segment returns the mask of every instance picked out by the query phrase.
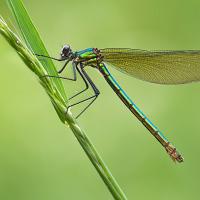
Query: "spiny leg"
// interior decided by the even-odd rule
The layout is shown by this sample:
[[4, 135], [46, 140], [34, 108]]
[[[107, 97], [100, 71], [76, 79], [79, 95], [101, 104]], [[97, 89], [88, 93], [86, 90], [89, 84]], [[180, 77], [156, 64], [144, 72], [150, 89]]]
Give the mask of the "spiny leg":
[[[86, 72], [83, 68], [83, 66], [81, 66], [81, 72], [80, 70], [74, 62], [72, 62], [73, 68], [73, 73], [74, 77], [73, 78], [69, 78], [61, 76], [45, 75], [47, 77], [60, 78], [62, 79], [76, 81], [77, 79], [76, 72], [76, 68], [77, 70], [84, 82], [86, 87], [81, 91], [69, 98], [69, 100], [77, 96], [86, 91], [89, 87], [88, 83], [86, 82], [88, 81], [94, 92], [94, 95], [90, 97], [78, 102], [67, 107], [67, 111], [70, 107], [72, 107], [81, 103], [87, 101], [91, 99], [93, 99], [79, 114], [76, 118], [77, 118], [86, 111], [89, 107], [96, 99], [100, 93], [96, 86], [90, 78]], [[36, 54], [34, 55], [48, 58], [58, 61], [63, 61], [67, 59], [60, 58], [62, 59], [58, 59], [53, 57], [42, 55]], [[66, 67], [70, 60], [71, 59], [68, 59], [63, 66], [58, 72], [59, 73], [61, 73]]]
[[73, 62], [72, 65], [76, 65], [76, 68], [81, 77], [85, 84], [85, 88], [76, 94], [69, 98], [69, 100], [77, 96], [86, 91], [89, 87], [89, 86], [86, 80], [80, 70], [77, 66], [78, 65]]
[[[88, 100], [89, 100], [91, 99], [93, 100], [79, 113], [76, 117], [76, 119], [82, 115], [89, 107], [89, 106], [93, 105], [92, 104], [97, 98], [99, 94], [95, 94], [95, 95], [87, 99]], [[92, 99], [92, 98], [93, 98], [94, 99]]]
[[[44, 77], [47, 77], [60, 78], [67, 80], [75, 81], [77, 80], [76, 73], [76, 68], [77, 67], [73, 66], [73, 78], [71, 78], [60, 76], [48, 75], [44, 75]], [[43, 55], [35, 54], [37, 56], [43, 57], [51, 59], [58, 61], [65, 61], [66, 59], [67, 58], [62, 58], [58, 59], [53, 57]], [[71, 59], [67, 59], [67, 60], [64, 64], [62, 68], [58, 71], [58, 74], [62, 73], [62, 72], [66, 67], [70, 60]]]
[[[66, 67], [70, 60], [67, 60], [63, 66], [58, 72], [58, 74], [62, 73], [63, 71]], [[73, 70], [76, 70], [74, 66], [73, 65]]]
[[[59, 78], [72, 81], [76, 81], [77, 80], [76, 67], [75, 65], [72, 65], [73, 71], [73, 78], [70, 78], [61, 76], [47, 75], [42, 76], [44, 77], [48, 77]], [[62, 72], [63, 70], [67, 65], [69, 61], [66, 61], [62, 68]], [[60, 73], [60, 71], [57, 72]]]
[[[89, 84], [92, 88], [94, 93], [94, 95], [78, 102], [71, 105], [67, 107], [67, 112], [68, 110], [68, 109], [74, 106], [87, 101], [92, 99], [92, 101], [75, 117], [77, 118], [81, 116], [79, 115], [82, 115], [97, 98], [100, 93], [96, 86], [91, 79], [87, 73], [84, 69], [84, 68], [80, 62], [80, 67], [82, 75], [81, 77], [87, 82], [87, 80]], [[78, 68], [77, 69], [78, 71]]]
[[85, 88], [79, 92], [68, 99], [69, 100], [70, 100], [75, 97], [86, 91], [89, 87], [88, 83], [87, 82], [84, 78], [84, 77], [80, 71], [81, 70], [77, 67], [77, 63], [73, 62], [72, 61], [73, 72], [73, 76], [75, 77], [71, 78], [68, 78], [60, 76], [54, 76], [48, 75], [48, 77], [51, 77], [65, 79], [75, 81], [77, 80], [77, 70], [85, 84]]
[[[59, 78], [67, 80], [76, 81], [77, 79], [77, 77], [76, 68], [78, 72], [82, 78], [85, 84], [85, 88], [81, 91], [69, 98], [69, 100], [77, 96], [87, 90], [89, 87], [87, 82], [84, 78], [82, 74], [78, 68], [77, 65], [77, 63], [73, 62], [72, 61], [73, 74], [73, 78], [69, 78], [61, 76], [48, 75], [44, 75], [44, 77], [48, 77]], [[35, 55], [47, 58], [53, 59], [57, 61], [64, 61], [64, 59], [59, 59], [47, 56], [35, 54]], [[63, 66], [58, 72], [59, 73], [61, 73], [65, 68], [69, 62], [69, 60], [67, 60]]]
[[67, 59], [65, 58], [56, 58], [44, 55], [37, 54], [33, 54], [39, 57], [43, 57], [47, 58], [58, 61], [63, 61]]

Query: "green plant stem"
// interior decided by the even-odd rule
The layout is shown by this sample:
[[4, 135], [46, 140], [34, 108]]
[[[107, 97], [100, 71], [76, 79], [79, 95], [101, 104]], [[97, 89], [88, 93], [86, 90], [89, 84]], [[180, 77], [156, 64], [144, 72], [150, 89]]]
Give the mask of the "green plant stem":
[[43, 76], [48, 73], [43, 66], [27, 47], [23, 44], [20, 40], [9, 28], [3, 19], [0, 19], [0, 32], [8, 42], [17, 52], [24, 62], [39, 78], [40, 82], [49, 96], [53, 105], [63, 123], [64, 123], [70, 127], [77, 139], [87, 155], [111, 193], [115, 200], [125, 200], [127, 199], [125, 195], [119, 186], [101, 158], [91, 142], [87, 136], [72, 116], [70, 112], [66, 112], [66, 106], [65, 101], [62, 96], [55, 84], [54, 85], [50, 78]]

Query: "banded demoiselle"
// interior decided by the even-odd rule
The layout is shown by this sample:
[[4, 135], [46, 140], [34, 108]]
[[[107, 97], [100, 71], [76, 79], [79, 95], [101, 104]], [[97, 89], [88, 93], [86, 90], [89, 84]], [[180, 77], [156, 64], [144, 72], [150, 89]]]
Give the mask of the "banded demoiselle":
[[[146, 116], [136, 105], [119, 85], [113, 76], [112, 76], [107, 67], [109, 65], [113, 66], [117, 69], [136, 78], [146, 81], [159, 84], [180, 84], [192, 82], [200, 80], [200, 51], [193, 50], [181, 51], [150, 51], [126, 48], [108, 48], [102, 49], [92, 48], [88, 48], [84, 50], [72, 52], [70, 46], [66, 45], [61, 49], [61, 57], [58, 59], [41, 55], [40, 56], [51, 58], [58, 61], [65, 61], [64, 66], [58, 71], [59, 75], [65, 68], [69, 62], [72, 62], [73, 73], [74, 77], [73, 78], [69, 78], [61, 76], [56, 77], [76, 81], [77, 79], [77, 71], [85, 83], [85, 89], [76, 94], [72, 98], [82, 93], [91, 87], [94, 93], [94, 95], [67, 107], [69, 108], [85, 101], [91, 100], [89, 104], [85, 108], [77, 117], [81, 115], [96, 99], [100, 93], [98, 89], [90, 77], [85, 70], [85, 66], [89, 66], [98, 69], [107, 82], [125, 105], [149, 131], [161, 144], [165, 149], [173, 161], [183, 162], [183, 158], [173, 145], [171, 144], [161, 132]], [[47, 75], [51, 78], [56, 76]]]

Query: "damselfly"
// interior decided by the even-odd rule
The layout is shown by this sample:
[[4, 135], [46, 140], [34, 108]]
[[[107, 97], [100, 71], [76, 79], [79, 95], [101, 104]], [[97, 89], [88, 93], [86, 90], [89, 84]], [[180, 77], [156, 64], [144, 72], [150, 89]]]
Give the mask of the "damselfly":
[[[113, 66], [117, 69], [139, 79], [150, 82], [160, 84], [182, 84], [200, 80], [200, 51], [193, 50], [181, 51], [150, 51], [126, 48], [108, 48], [104, 49], [90, 48], [84, 50], [72, 52], [70, 46], [66, 45], [61, 49], [61, 57], [58, 59], [42, 55], [36, 55], [53, 59], [59, 61], [63, 61], [65, 62], [62, 68], [58, 71], [59, 75], [66, 67], [69, 62], [72, 62], [73, 74], [73, 78], [69, 78], [60, 76], [56, 77], [75, 81], [77, 80], [77, 71], [85, 84], [85, 89], [74, 95], [72, 98], [86, 91], [90, 86], [94, 93], [94, 95], [71, 105], [67, 107], [69, 108], [76, 105], [90, 100], [89, 104], [85, 107], [77, 117], [78, 117], [95, 101], [100, 93], [98, 89], [90, 77], [85, 70], [85, 66], [89, 66], [98, 69], [107, 82], [125, 105], [161, 144], [165, 148], [167, 152], [174, 161], [182, 162], [183, 158], [173, 145], [171, 144], [161, 132], [145, 115], [135, 104], [120, 86], [108, 70], [107, 66], [109, 65]], [[51, 78], [56, 76], [47, 75]]]

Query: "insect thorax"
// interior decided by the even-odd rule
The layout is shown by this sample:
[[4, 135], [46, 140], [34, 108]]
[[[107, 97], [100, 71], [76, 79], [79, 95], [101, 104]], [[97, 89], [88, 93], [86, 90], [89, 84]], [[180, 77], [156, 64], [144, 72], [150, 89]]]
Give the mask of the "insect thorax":
[[101, 63], [103, 59], [100, 53], [99, 53], [100, 51], [96, 48], [90, 48], [77, 52], [77, 56], [76, 60], [77, 62], [81, 62], [83, 66], [88, 66], [95, 67], [95, 68]]

